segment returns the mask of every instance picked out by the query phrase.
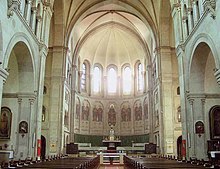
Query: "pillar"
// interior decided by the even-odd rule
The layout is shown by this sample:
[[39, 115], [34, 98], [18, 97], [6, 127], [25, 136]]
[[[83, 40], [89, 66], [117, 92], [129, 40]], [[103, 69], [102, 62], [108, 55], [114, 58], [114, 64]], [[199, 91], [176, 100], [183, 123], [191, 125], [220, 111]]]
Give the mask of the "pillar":
[[33, 14], [32, 15], [32, 20], [31, 27], [33, 32], [35, 32], [36, 20], [37, 11], [36, 7], [32, 7]]
[[40, 151], [41, 145], [40, 146], [41, 138], [41, 131], [42, 115], [43, 97], [44, 81], [45, 71], [45, 67], [47, 52], [46, 47], [44, 48], [42, 48], [40, 52], [40, 60], [39, 75], [38, 88], [36, 92], [38, 92], [37, 99], [37, 104], [36, 121], [36, 129], [35, 134], [36, 132], [37, 150], [37, 154], [38, 160], [40, 159], [40, 155], [41, 155], [39, 151]]
[[190, 113], [189, 111], [190, 115], [188, 117], [188, 126], [190, 133], [189, 132], [190, 136], [190, 145], [189, 143], [190, 147], [191, 152], [190, 150], [191, 153], [190, 156], [192, 157], [196, 157], [195, 148], [195, 138], [194, 123], [194, 117], [195, 119], [194, 114], [194, 99], [190, 98], [189, 100], [190, 108]]
[[42, 24], [41, 31], [40, 40], [43, 41], [44, 41], [45, 33], [45, 24], [47, 20], [46, 19], [46, 12], [47, 8], [45, 5], [43, 8]]
[[1, 68], [0, 69], [0, 105], [2, 105], [2, 100], [3, 86], [9, 74], [5, 69]]
[[31, 10], [32, 0], [27, 0], [27, 2], [26, 6], [27, 6], [25, 10], [26, 10], [26, 13], [25, 18], [28, 23], [29, 24], [30, 24]]
[[198, 21], [199, 17], [199, 12], [196, 0], [193, 0], [192, 5], [193, 10], [193, 14], [194, 18], [193, 17], [194, 23], [194, 25], [196, 25]]
[[188, 28], [189, 32], [188, 33], [190, 34], [194, 26], [193, 23], [192, 9], [193, 8], [188, 8], [188, 12], [187, 10], [188, 14]]

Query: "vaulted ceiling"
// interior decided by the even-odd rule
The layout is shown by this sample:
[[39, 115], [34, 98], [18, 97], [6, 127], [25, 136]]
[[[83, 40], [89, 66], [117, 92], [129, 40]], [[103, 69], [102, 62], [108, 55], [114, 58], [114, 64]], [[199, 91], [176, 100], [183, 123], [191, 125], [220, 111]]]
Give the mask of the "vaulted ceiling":
[[[80, 57], [80, 61], [86, 59], [90, 61], [92, 65], [96, 63], [100, 63], [105, 67], [110, 64], [114, 64], [118, 66], [121, 66], [126, 63], [130, 63], [132, 65], [138, 60], [144, 62], [144, 60], [149, 61], [152, 51], [158, 44], [163, 43], [162, 36], [165, 36], [166, 42], [164, 43], [169, 43], [169, 36], [170, 28], [162, 25], [166, 24], [170, 25], [170, 2], [167, 0], [55, 0], [54, 10], [55, 12], [55, 25], [63, 24], [62, 32], [64, 36], [63, 41], [71, 47], [74, 52], [74, 57]], [[164, 35], [160, 34], [164, 31]]]

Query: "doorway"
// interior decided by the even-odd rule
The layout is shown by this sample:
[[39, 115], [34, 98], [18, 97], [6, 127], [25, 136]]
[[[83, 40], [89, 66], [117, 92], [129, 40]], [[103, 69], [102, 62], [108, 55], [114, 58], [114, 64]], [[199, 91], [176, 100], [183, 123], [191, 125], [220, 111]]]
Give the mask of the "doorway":
[[46, 151], [46, 138], [45, 137], [41, 135], [41, 159], [45, 159]]
[[177, 155], [178, 161], [180, 159], [181, 161], [182, 157], [182, 136], [179, 136], [177, 140]]

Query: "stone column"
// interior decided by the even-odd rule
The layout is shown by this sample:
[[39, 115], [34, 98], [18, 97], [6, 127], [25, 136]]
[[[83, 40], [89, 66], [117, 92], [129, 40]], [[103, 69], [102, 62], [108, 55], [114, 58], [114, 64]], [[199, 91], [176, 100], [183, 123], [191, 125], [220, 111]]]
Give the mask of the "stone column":
[[44, 42], [45, 32], [45, 22], [47, 21], [46, 18], [46, 12], [47, 8], [45, 5], [43, 8], [42, 24], [41, 31], [40, 40]]
[[76, 77], [77, 73], [77, 67], [78, 66], [74, 65], [72, 67], [72, 76], [71, 80], [72, 78], [71, 95], [71, 105], [70, 120], [71, 118], [70, 123], [70, 143], [73, 142], [74, 142], [74, 130], [75, 126], [74, 122], [75, 116], [74, 118], [76, 109], [75, 107], [76, 99], [76, 89], [77, 75]]
[[208, 0], [198, 0], [199, 9], [199, 13], [200, 17], [203, 15], [204, 11], [204, 7], [203, 3]]
[[[185, 50], [184, 46], [180, 45], [179, 45], [176, 50], [178, 62], [179, 76], [179, 83], [181, 87], [180, 88], [180, 96], [181, 110], [181, 114], [182, 132], [182, 140], [185, 140], [187, 145], [186, 146], [186, 156], [189, 157], [188, 146], [188, 131], [189, 133], [188, 124], [188, 116], [187, 101], [186, 96], [187, 98], [187, 93], [189, 92], [186, 83], [186, 79], [188, 79], [187, 70], [185, 66], [187, 65], [186, 58], [185, 60], [186, 55], [184, 50]], [[185, 157], [182, 158], [185, 159]]]
[[188, 8], [188, 12], [187, 10], [188, 14], [188, 20], [189, 34], [190, 34], [194, 26], [193, 23], [192, 9], [193, 8]]
[[183, 18], [182, 16], [182, 20], [183, 32], [183, 39], [186, 40], [188, 36], [188, 26], [186, 22], [187, 18], [185, 15]]
[[107, 79], [108, 81], [106, 74], [103, 78], [104, 83], [102, 84], [104, 84], [103, 87], [103, 93], [104, 97], [107, 97], [108, 89], [108, 84]]
[[45, 2], [44, 0], [44, 6], [43, 11], [44, 9], [43, 13], [44, 11], [43, 16], [43, 21], [44, 23], [42, 31], [43, 31], [41, 35], [44, 36], [41, 38], [45, 44], [48, 44], [49, 42], [49, 37], [50, 29], [51, 19], [53, 12], [53, 8], [51, 3], [49, 2]]
[[137, 67], [135, 65], [134, 76], [134, 89], [133, 87], [134, 91], [134, 96], [138, 95], [137, 94], [137, 84], [138, 86], [137, 79]]
[[198, 21], [199, 17], [199, 12], [197, 4], [197, 1], [196, 3], [197, 0], [193, 0], [192, 5], [193, 10], [193, 14], [194, 18], [193, 17], [194, 23], [194, 25], [196, 25]]
[[174, 4], [172, 10], [173, 8], [172, 12], [173, 22], [174, 27], [175, 35], [176, 46], [183, 42], [183, 33], [182, 22], [181, 11], [181, 7], [179, 3], [175, 3], [177, 4]]
[[32, 15], [32, 20], [31, 27], [33, 32], [35, 32], [36, 21], [37, 9], [36, 7], [32, 7], [33, 14]]
[[32, 0], [27, 0], [26, 9], [25, 7], [26, 11], [25, 14], [26, 12], [25, 18], [28, 23], [29, 24], [30, 24], [31, 10]]
[[205, 112], [206, 114], [205, 109], [205, 105], [206, 99], [204, 98], [201, 99], [202, 107], [202, 118], [204, 125], [205, 131], [203, 139], [204, 137], [204, 154], [207, 152], [205, 152], [207, 149], [207, 141], [209, 138], [207, 134], [207, 132], [208, 128], [206, 128], [206, 124], [208, 124], [208, 122], [205, 116]]
[[0, 69], [0, 105], [2, 105], [2, 97], [3, 89], [3, 85], [5, 82], [9, 74], [5, 69], [1, 68]]
[[25, 16], [25, 0], [21, 0], [20, 9], [21, 14], [24, 18]]
[[179, 5], [177, 9], [177, 13], [178, 17], [177, 15], [178, 25], [177, 24], [178, 28], [179, 33], [178, 31], [179, 37], [179, 41], [180, 43], [183, 42], [183, 38], [184, 40], [183, 35], [183, 27], [181, 19], [182, 18], [181, 15], [181, 8]]
[[17, 120], [17, 124], [16, 131], [17, 129], [16, 135], [17, 133], [16, 138], [15, 154], [15, 158], [17, 156], [18, 158], [19, 154], [18, 155], [19, 151], [19, 125], [21, 113], [21, 107], [22, 99], [20, 98], [18, 98], [18, 110], [17, 115], [18, 113]]
[[190, 98], [189, 100], [190, 108], [190, 115], [188, 117], [188, 123], [189, 121], [188, 126], [190, 133], [191, 131], [190, 136], [190, 140], [191, 144], [190, 146], [192, 155], [191, 153], [191, 157], [196, 157], [195, 150], [195, 137], [194, 122], [194, 99]]
[[120, 87], [122, 87], [121, 84], [122, 84], [121, 81], [121, 77], [119, 76], [117, 76], [117, 87], [116, 85], [117, 89], [116, 87], [116, 93], [119, 97], [122, 96], [123, 92], [122, 88]]
[[146, 71], [143, 71], [143, 81], [144, 83], [143, 88], [143, 92], [146, 93], [148, 86], [146, 74]]
[[41, 131], [42, 119], [42, 115], [43, 97], [44, 82], [45, 70], [45, 65], [47, 53], [47, 49], [46, 46], [42, 46], [39, 53], [40, 55], [39, 76], [38, 74], [39, 79], [37, 91], [36, 90], [37, 98], [37, 104], [36, 121], [36, 127], [35, 131], [36, 135], [36, 139], [38, 143], [37, 145], [38, 151], [36, 155], [37, 155], [38, 159], [40, 159], [39, 148], [41, 140]]
[[41, 23], [42, 19], [41, 16], [37, 16], [37, 24], [36, 22], [37, 26], [36, 31], [35, 33], [38, 39], [40, 39], [41, 29]]
[[56, 46], [49, 52], [51, 52], [49, 57], [52, 57], [52, 64], [50, 72], [50, 74], [48, 74], [48, 78], [50, 78], [50, 84], [51, 82], [50, 89], [50, 101], [49, 116], [50, 120], [49, 125], [49, 140], [50, 144], [48, 149], [50, 154], [60, 153], [62, 151], [63, 135], [63, 115], [64, 111], [63, 104], [63, 100], [64, 86], [63, 86], [65, 74], [63, 68], [64, 63], [65, 65], [65, 60], [66, 54], [65, 56], [66, 47], [62, 46]]
[[152, 89], [153, 91], [152, 72], [152, 66], [150, 65], [148, 65], [147, 68], [148, 85], [148, 92], [149, 90], [148, 97], [149, 101], [148, 108], [149, 112], [148, 110], [148, 123], [150, 123], [146, 125], [149, 125], [149, 130], [150, 134], [149, 138], [149, 142], [153, 142], [153, 112], [154, 114], [153, 109], [153, 94]]
[[[93, 73], [94, 72], [90, 73], [89, 79], [90, 77], [89, 90], [89, 94], [90, 96], [94, 94], [94, 78], [93, 80], [94, 75], [93, 77]], [[92, 71], [93, 71], [93, 70], [92, 69]]]
[[[81, 88], [81, 83], [82, 73], [84, 72], [80, 71], [78, 73], [78, 91], [80, 94], [82, 89]], [[85, 87], [86, 87], [86, 86], [85, 85]]]
[[33, 136], [33, 128], [36, 127], [32, 124], [34, 124], [33, 118], [32, 120], [33, 116], [33, 112], [34, 114], [33, 109], [33, 105], [35, 100], [34, 98], [30, 98], [29, 100], [30, 104], [30, 112], [29, 119], [29, 123], [28, 134], [29, 132], [28, 139], [28, 157], [32, 157], [33, 153], [32, 150], [32, 146], [33, 142], [32, 144], [33, 138], [32, 138]]

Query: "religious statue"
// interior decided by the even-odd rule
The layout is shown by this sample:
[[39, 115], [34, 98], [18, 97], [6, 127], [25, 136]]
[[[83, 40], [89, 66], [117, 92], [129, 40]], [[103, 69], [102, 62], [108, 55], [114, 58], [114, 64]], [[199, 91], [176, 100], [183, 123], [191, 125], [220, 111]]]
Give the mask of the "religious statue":
[[111, 105], [108, 113], [108, 122], [109, 124], [114, 126], [116, 123], [116, 112], [114, 106], [115, 105]]
[[138, 107], [137, 103], [134, 109], [135, 113], [135, 120], [137, 121], [142, 120], [142, 107], [140, 103]]
[[80, 105], [78, 104], [76, 104], [76, 119], [79, 119], [80, 109]]
[[89, 119], [89, 107], [87, 104], [86, 107], [83, 103], [82, 110], [82, 120], [84, 120], [88, 121]]
[[111, 128], [109, 132], [109, 140], [112, 141], [115, 139], [115, 135], [114, 130], [112, 125]]

